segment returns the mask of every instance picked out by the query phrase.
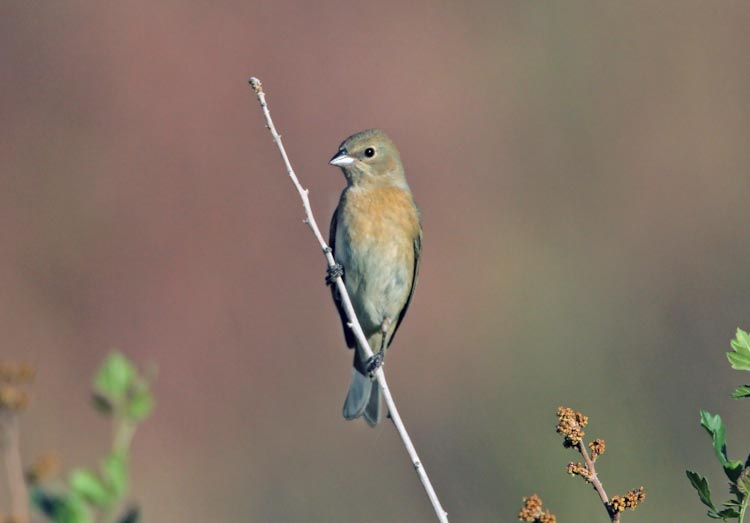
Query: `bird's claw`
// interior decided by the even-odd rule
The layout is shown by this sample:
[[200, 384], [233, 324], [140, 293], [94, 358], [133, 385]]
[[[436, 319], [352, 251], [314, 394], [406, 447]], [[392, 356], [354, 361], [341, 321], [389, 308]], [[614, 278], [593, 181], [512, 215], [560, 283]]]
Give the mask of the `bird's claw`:
[[327, 268], [325, 281], [327, 285], [334, 285], [337, 278], [343, 276], [344, 272], [344, 268], [341, 264], [337, 263]]
[[384, 361], [384, 351], [380, 351], [372, 357], [367, 360], [365, 367], [369, 377], [372, 379], [374, 377], [377, 370], [379, 368], [383, 365]]

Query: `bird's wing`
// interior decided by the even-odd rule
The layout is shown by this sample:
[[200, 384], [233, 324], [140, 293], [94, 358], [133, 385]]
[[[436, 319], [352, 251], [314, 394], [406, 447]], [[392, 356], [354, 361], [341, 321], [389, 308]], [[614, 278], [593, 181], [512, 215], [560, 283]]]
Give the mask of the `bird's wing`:
[[398, 321], [395, 326], [388, 344], [390, 345], [412, 301], [417, 281], [420, 263], [420, 259], [422, 244], [422, 230], [420, 226], [419, 232], [413, 243], [414, 255], [414, 263], [412, 284], [409, 295], [405, 304], [399, 315]]
[[[347, 347], [351, 348], [355, 347], [356, 343], [355, 337], [351, 329], [348, 325], [349, 320], [346, 315], [336, 284], [335, 283], [330, 286], [334, 303], [340, 316], [347, 346]], [[335, 245], [336, 233], [338, 222], [338, 212], [341, 204], [339, 204], [333, 214], [330, 225], [329, 234], [329, 247], [335, 255]], [[345, 282], [345, 273], [342, 278]]]

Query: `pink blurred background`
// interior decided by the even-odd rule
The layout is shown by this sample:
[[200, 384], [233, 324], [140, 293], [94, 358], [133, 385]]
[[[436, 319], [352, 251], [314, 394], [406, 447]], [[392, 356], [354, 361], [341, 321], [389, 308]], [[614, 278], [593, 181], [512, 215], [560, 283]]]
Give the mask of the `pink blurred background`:
[[340, 418], [351, 358], [323, 280], [325, 266], [246, 80], [251, 74], [262, 78], [277, 125], [324, 230], [345, 180], [327, 161], [347, 134], [369, 127], [384, 128], [398, 144], [423, 217], [424, 252], [417, 294], [386, 366], [395, 398], [452, 521], [514, 521], [522, 497], [537, 491], [561, 521], [602, 521], [605, 517], [593, 491], [563, 471], [573, 456], [554, 433], [556, 407], [564, 403], [590, 415], [589, 435], [608, 441], [599, 471], [612, 494], [644, 484], [648, 497], [632, 521], [701, 521], [704, 511], [684, 477], [684, 468], [701, 470], [720, 492], [725, 487], [697, 413], [702, 406], [722, 415], [727, 423], [730, 456], [745, 459], [750, 405], [728, 399], [730, 390], [747, 378], [729, 368], [724, 355], [736, 326], [750, 326], [748, 213], [750, 6], [731, 0], [719, 2], [231, 2], [5, 2], [0, 8], [0, 174], [2, 358], [31, 360], [39, 369], [32, 407], [23, 419], [25, 459], [56, 448], [67, 466], [94, 465], [108, 446], [109, 426], [88, 407], [90, 377], [104, 355], [115, 346], [143, 365], [158, 364], [157, 410], [135, 439], [132, 497], [143, 506], [144, 522], [432, 521], [431, 510], [393, 428], [386, 422], [374, 430]]

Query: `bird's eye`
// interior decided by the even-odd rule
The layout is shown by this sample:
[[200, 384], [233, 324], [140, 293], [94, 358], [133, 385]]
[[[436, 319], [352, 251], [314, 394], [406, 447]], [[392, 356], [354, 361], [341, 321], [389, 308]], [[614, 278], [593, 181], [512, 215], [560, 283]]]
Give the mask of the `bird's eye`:
[[371, 147], [368, 147], [364, 152], [365, 156], [369, 158], [372, 158], [375, 154], [375, 149]]

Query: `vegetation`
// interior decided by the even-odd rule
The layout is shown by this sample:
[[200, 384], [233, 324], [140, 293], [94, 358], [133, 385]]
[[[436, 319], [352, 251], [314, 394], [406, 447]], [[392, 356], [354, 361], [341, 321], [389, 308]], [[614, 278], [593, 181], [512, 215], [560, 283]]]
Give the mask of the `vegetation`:
[[136, 523], [140, 517], [140, 511], [136, 504], [125, 505], [130, 483], [130, 446], [138, 425], [147, 419], [153, 410], [155, 402], [150, 388], [151, 378], [141, 373], [129, 359], [119, 352], [113, 352], [105, 360], [96, 373], [93, 382], [93, 405], [100, 414], [111, 420], [113, 428], [110, 452], [102, 457], [97, 468], [79, 467], [72, 469], [65, 480], [57, 478], [60, 460], [53, 454], [43, 456], [24, 472], [20, 462], [17, 416], [28, 406], [28, 395], [25, 389], [33, 379], [36, 370], [26, 364], [5, 363], [0, 365], [0, 429], [9, 436], [2, 439], [2, 449], [7, 461], [13, 513], [0, 518], [0, 522], [27, 523], [33, 519], [28, 510], [29, 503], [35, 508], [39, 520], [57, 523]]

